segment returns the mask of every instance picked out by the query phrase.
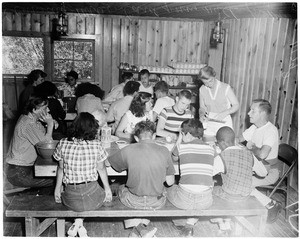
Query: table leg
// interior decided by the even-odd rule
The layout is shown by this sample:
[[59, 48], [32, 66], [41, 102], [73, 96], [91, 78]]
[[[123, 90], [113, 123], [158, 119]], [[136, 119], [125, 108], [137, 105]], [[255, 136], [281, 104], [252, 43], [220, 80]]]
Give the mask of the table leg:
[[58, 218], [56, 222], [57, 228], [57, 237], [65, 237], [65, 219]]
[[25, 233], [26, 237], [32, 237], [36, 236], [36, 230], [39, 223], [38, 219], [37, 218], [29, 217], [25, 217]]

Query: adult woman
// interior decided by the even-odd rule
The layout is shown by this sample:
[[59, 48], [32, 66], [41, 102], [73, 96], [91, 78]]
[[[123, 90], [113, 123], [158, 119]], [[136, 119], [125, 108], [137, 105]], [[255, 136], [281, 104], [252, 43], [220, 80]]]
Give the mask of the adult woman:
[[66, 113], [63, 108], [61, 104], [57, 98], [58, 94], [58, 90], [56, 86], [52, 82], [48, 81], [45, 81], [39, 85], [35, 88], [35, 92], [34, 94], [39, 97], [41, 97], [48, 100], [48, 107], [50, 111], [49, 113], [50, 113], [52, 117], [58, 124], [58, 128], [54, 129], [53, 135], [53, 139], [57, 139], [58, 140], [62, 138], [66, 132], [66, 125], [64, 121], [62, 121], [66, 118]]
[[47, 75], [46, 73], [41, 70], [38, 69], [31, 71], [29, 75], [28, 73], [26, 80], [24, 82], [26, 88], [21, 92], [19, 99], [19, 114], [21, 115], [27, 102], [30, 97], [34, 92], [34, 88], [38, 85], [42, 83]]
[[[110, 202], [112, 199], [112, 193], [108, 181], [106, 167], [104, 163], [109, 154], [101, 147], [101, 141], [97, 139], [98, 123], [94, 116], [86, 112], [84, 112], [79, 114], [73, 122], [69, 137], [61, 140], [60, 141], [55, 151], [53, 156], [59, 163], [57, 175], [57, 179], [54, 196], [57, 203], [62, 203], [72, 210], [77, 211], [86, 211], [96, 209], [103, 205], [104, 202]], [[79, 236], [86, 235], [86, 231], [83, 225], [83, 219], [78, 218], [68, 231], [69, 236], [76, 236], [78, 231]], [[104, 187], [104, 191], [100, 186], [97, 180], [98, 178], [98, 172]], [[62, 191], [64, 183], [64, 193]]]
[[215, 136], [218, 129], [225, 125], [233, 128], [232, 119], [230, 115], [238, 111], [239, 107], [239, 102], [232, 89], [229, 85], [220, 81], [216, 79], [216, 73], [213, 68], [209, 66], [205, 66], [205, 67], [201, 69], [199, 73], [199, 77], [204, 84], [200, 87], [199, 92], [199, 114], [200, 120], [204, 125], [205, 130], [203, 135], [210, 136]]
[[[52, 179], [35, 178], [34, 175], [33, 165], [37, 157], [37, 154], [34, 146], [41, 141], [52, 140], [52, 135], [54, 123], [52, 116], [48, 112], [49, 110], [47, 100], [35, 97], [34, 98], [30, 98], [23, 113], [20, 117], [16, 125], [13, 136], [6, 159], [8, 166], [7, 177], [9, 182], [16, 186], [25, 187], [44, 187], [53, 186], [54, 180]], [[40, 121], [42, 121], [47, 125], [46, 130]]]
[[138, 122], [148, 120], [146, 119], [153, 121], [153, 113], [151, 109], [151, 104], [150, 100], [151, 98], [151, 94], [147, 92], [139, 92], [133, 99], [130, 106], [128, 111], [125, 113], [120, 122], [116, 130], [116, 136], [130, 139], [133, 132], [133, 130], [135, 126]]
[[100, 110], [104, 112], [105, 112], [101, 101], [104, 95], [104, 91], [98, 86], [97, 85], [87, 82], [79, 85], [78, 86], [75, 93], [77, 100], [75, 110], [76, 108], [78, 114], [82, 112], [87, 112], [92, 113], [95, 111]]

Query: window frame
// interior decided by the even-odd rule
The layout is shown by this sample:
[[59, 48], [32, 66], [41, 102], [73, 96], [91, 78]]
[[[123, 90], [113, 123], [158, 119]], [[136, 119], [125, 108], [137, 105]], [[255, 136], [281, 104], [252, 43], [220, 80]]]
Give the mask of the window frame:
[[60, 37], [62, 38], [59, 40], [53, 40], [51, 46], [51, 75], [52, 81], [59, 83], [63, 83], [64, 81], [60, 79], [55, 78], [54, 71], [55, 73], [54, 64], [54, 41], [63, 41], [82, 42], [91, 42], [92, 44], [92, 71], [91, 78], [90, 80], [86, 79], [79, 78], [78, 81], [81, 82], [87, 82], [96, 83], [95, 74], [95, 60], [96, 56], [95, 51], [95, 38], [90, 38], [92, 37], [87, 38], [81, 37], [83, 36], [78, 37], [74, 36], [68, 36], [64, 37]]

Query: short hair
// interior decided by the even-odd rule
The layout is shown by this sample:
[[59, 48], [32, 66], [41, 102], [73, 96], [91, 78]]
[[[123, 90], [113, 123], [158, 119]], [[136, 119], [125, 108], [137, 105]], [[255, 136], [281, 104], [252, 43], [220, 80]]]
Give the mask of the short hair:
[[[208, 66], [206, 66], [200, 69], [198, 77], [201, 79], [207, 79], [206, 75], [207, 76], [212, 77], [214, 77], [216, 76], [216, 72], [215, 71], [212, 67]], [[206, 76], [204, 76], [205, 74]]]
[[123, 92], [124, 96], [128, 95], [132, 95], [136, 92], [138, 92], [140, 85], [141, 84], [135, 81], [130, 81], [126, 83], [123, 89]]
[[271, 104], [269, 103], [270, 102], [264, 99], [256, 99], [251, 102], [253, 103], [259, 103], [259, 105], [258, 105], [260, 109], [260, 110], [265, 112], [269, 115], [271, 114], [272, 108]]
[[28, 115], [28, 113], [32, 113], [34, 109], [38, 109], [48, 104], [48, 103], [47, 99], [41, 97], [31, 96], [27, 102], [23, 110], [23, 114]]
[[125, 72], [121, 75], [123, 76], [121, 77], [123, 82], [125, 82], [127, 80], [132, 78], [133, 76], [134, 75], [130, 72]]
[[149, 98], [150, 101], [151, 95], [151, 94], [147, 92], [139, 92], [133, 99], [130, 105], [129, 109], [132, 113], [134, 116], [138, 117], [142, 117], [145, 115], [146, 103], [147, 98]]
[[219, 142], [223, 141], [229, 144], [230, 145], [234, 145], [235, 141], [235, 134], [232, 128], [231, 128], [227, 126], [224, 126], [222, 127], [218, 130], [216, 134], [216, 138], [217, 142]]
[[68, 140], [71, 141], [73, 137], [77, 139], [86, 140], [92, 140], [96, 139], [98, 131], [99, 126], [97, 121], [93, 115], [87, 112], [81, 112], [75, 119], [72, 124], [70, 130], [68, 134]]
[[39, 97], [46, 98], [49, 96], [54, 96], [58, 89], [57, 88], [55, 84], [49, 81], [45, 81], [43, 82], [37, 86], [36, 86], [34, 90], [34, 94]]
[[140, 76], [141, 75], [149, 74], [147, 75], [150, 76], [150, 72], [146, 69], [142, 69], [140, 72]]
[[184, 121], [183, 121], [181, 125], [181, 129], [186, 128], [189, 133], [195, 137], [199, 137], [199, 138], [203, 137], [203, 131], [204, 133], [203, 124], [198, 120], [200, 119], [188, 119]]
[[32, 84], [36, 81], [37, 81], [40, 76], [43, 78], [44, 78], [48, 75], [43, 71], [38, 69], [36, 69], [32, 71], [27, 75], [26, 84]]
[[155, 123], [149, 120], [145, 120], [147, 121], [142, 121], [136, 124], [135, 126], [133, 135], [138, 137], [142, 134], [146, 133], [150, 133], [152, 135], [156, 132], [156, 128]]
[[154, 87], [154, 91], [158, 91], [168, 93], [169, 89], [169, 84], [168, 86], [167, 82], [163, 81], [158, 81], [155, 85]]
[[102, 100], [104, 95], [105, 91], [104, 91], [98, 86], [89, 82], [85, 82], [80, 84], [76, 87], [75, 94], [75, 96], [78, 98], [87, 94], [92, 94], [96, 97], [100, 98]]
[[185, 97], [187, 99], [191, 100], [192, 96], [192, 93], [188, 90], [181, 90], [178, 94], [179, 99], [182, 99], [180, 98]]
[[73, 77], [76, 81], [78, 78], [78, 73], [73, 70], [69, 71], [71, 72], [67, 72], [66, 76], [68, 77], [69, 76]]

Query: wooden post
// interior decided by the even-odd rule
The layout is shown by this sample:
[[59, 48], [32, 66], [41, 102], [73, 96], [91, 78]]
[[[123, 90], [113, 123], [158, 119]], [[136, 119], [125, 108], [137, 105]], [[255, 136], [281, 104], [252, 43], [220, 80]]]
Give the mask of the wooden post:
[[57, 230], [57, 237], [65, 237], [65, 219], [61, 218], [58, 218], [56, 222]]

